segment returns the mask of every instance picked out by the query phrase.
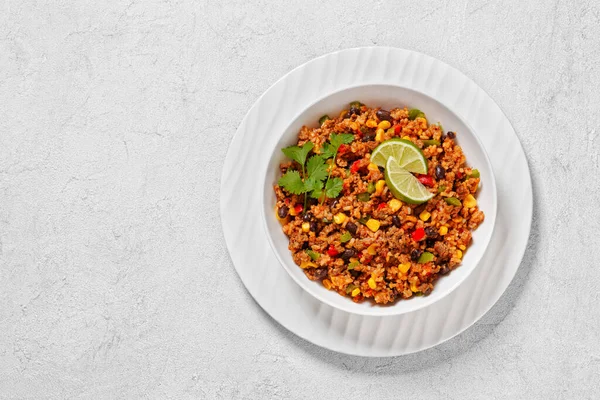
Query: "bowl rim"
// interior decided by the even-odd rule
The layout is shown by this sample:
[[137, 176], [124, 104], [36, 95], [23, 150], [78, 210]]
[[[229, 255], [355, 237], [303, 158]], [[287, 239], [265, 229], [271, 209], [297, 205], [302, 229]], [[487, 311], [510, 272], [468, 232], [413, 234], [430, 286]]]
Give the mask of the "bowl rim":
[[[293, 274], [288, 264], [282, 259], [270, 233], [265, 212], [265, 191], [266, 179], [270, 161], [266, 162], [264, 168], [261, 172], [260, 197], [262, 224], [269, 244], [279, 263], [293, 280], [307, 293], [317, 300], [334, 308], [351, 314], [375, 317], [404, 315], [427, 307], [440, 301], [456, 290], [472, 273], [479, 265], [494, 235], [497, 214], [498, 198], [496, 179], [488, 154], [479, 137], [470, 125], [464, 119], [461, 115], [454, 111], [441, 101], [422, 91], [402, 85], [383, 82], [370, 82], [345, 87], [329, 91], [302, 108], [279, 133], [279, 138], [269, 156], [269, 160], [272, 158], [281, 137], [299, 117], [316, 104], [335, 94], [349, 90], [365, 87], [378, 86], [394, 87], [409, 91], [428, 98], [432, 100], [452, 114], [470, 131], [483, 155], [486, 166], [491, 176], [491, 182], [485, 184], [491, 186], [492, 196], [492, 202], [491, 210], [486, 212], [486, 217], [483, 223], [491, 224], [490, 233], [483, 241], [483, 249], [477, 259], [472, 261], [473, 267], [469, 268], [463, 278], [454, 283], [443, 295], [436, 299], [425, 301], [420, 304], [401, 308], [395, 307], [398, 302], [388, 305], [377, 305], [370, 309], [356, 309], [351, 306], [355, 303], [343, 296], [347, 303], [341, 304], [335, 304], [317, 292], [308, 287], [307, 282], [308, 278], [300, 279]], [[295, 263], [293, 267], [300, 268]]]

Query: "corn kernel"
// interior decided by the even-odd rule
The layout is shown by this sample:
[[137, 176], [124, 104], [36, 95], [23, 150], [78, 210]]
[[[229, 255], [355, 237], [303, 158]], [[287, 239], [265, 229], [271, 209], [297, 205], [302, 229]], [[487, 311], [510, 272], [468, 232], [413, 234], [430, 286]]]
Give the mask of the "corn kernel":
[[402, 139], [406, 140], [410, 140], [410, 137], [406, 135], [407, 136], [403, 136]]
[[413, 283], [415, 282], [411, 283], [410, 288], [413, 293], [415, 293], [419, 291], [415, 283]]
[[302, 269], [311, 268], [317, 268], [317, 265], [314, 263], [310, 261], [303, 261], [300, 266]]
[[411, 264], [407, 262], [408, 263], [401, 263], [398, 268], [399, 268], [400, 272], [403, 272], [401, 273], [406, 274], [410, 268], [411, 266]]
[[455, 255], [456, 258], [461, 259], [462, 259], [463, 255], [463, 252], [460, 250], [456, 250]]
[[340, 118], [342, 118], [346, 115], [347, 111], [348, 110], [342, 110], [339, 115]]
[[377, 246], [375, 244], [371, 244], [366, 250], [369, 255], [373, 255], [377, 254], [376, 249]]
[[360, 294], [360, 290], [359, 288], [355, 288], [351, 293], [352, 297], [355, 297]]
[[464, 245], [458, 245], [458, 248], [463, 251], [466, 250], [466, 246]]
[[376, 284], [374, 279], [372, 277], [370, 278], [369, 278], [367, 282], [369, 287], [372, 289], [375, 289], [376, 288]]
[[393, 199], [388, 202], [388, 204], [389, 206], [392, 211], [392, 212], [396, 212], [401, 208], [402, 204], [400, 200], [396, 199]]
[[376, 131], [375, 141], [379, 141], [378, 142], [382, 141], [383, 136], [384, 132], [384, 130], [379, 128]]
[[477, 206], [477, 200], [470, 194], [468, 194], [464, 200], [463, 203], [464, 207], [469, 208], [473, 208]]
[[328, 279], [324, 279], [322, 282], [324, 287], [328, 290], [330, 290], [332, 285], [332, 282]]
[[424, 210], [424, 211], [420, 213], [419, 218], [423, 221], [428, 221], [431, 216], [431, 215], [428, 211]]
[[457, 223], [461, 223], [463, 220], [464, 219], [460, 216], [458, 216], [452, 219], [452, 220]]
[[353, 130], [358, 130], [359, 127], [357, 123], [356, 122], [352, 122], [347, 125]]
[[378, 230], [380, 226], [380, 222], [378, 220], [374, 219], [370, 219], [366, 222], [366, 226], [372, 231], [375, 232]]
[[289, 215], [294, 216], [298, 215], [297, 214], [296, 210], [295, 212], [295, 207], [290, 207], [289, 210]]
[[308, 222], [303, 222], [301, 228], [302, 226], [302, 231], [305, 232], [309, 232], [310, 230], [310, 223]]
[[371, 171], [379, 171], [379, 169], [377, 165], [373, 163], [369, 163], [367, 167], [368, 170]]
[[391, 123], [389, 121], [385, 120], [383, 121], [382, 121], [378, 124], [378, 128], [381, 129], [385, 130], [390, 128], [391, 127]]
[[343, 223], [346, 219], [347, 218], [345, 214], [341, 213], [337, 213], [333, 218], [335, 223], [339, 225]]
[[375, 120], [369, 119], [368, 121], [367, 119], [366, 126], [370, 128], [374, 128], [377, 127], [377, 122]]
[[439, 230], [439, 234], [442, 236], [446, 235], [448, 232], [448, 227], [446, 226], [441, 226]]
[[376, 182], [375, 189], [375, 193], [376, 195], [380, 195], [382, 192], [385, 186], [385, 180], [379, 180]]

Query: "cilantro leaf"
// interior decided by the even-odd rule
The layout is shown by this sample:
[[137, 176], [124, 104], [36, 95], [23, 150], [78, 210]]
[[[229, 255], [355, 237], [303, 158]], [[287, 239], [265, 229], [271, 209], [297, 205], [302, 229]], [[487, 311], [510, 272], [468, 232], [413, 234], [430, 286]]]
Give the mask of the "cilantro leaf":
[[282, 149], [282, 152], [289, 158], [297, 162], [302, 165], [304, 165], [306, 161], [307, 156], [314, 146], [313, 142], [307, 141], [302, 147], [298, 146], [290, 146]]
[[305, 190], [305, 186], [302, 180], [299, 172], [295, 170], [288, 170], [278, 181], [279, 186], [283, 187], [287, 192], [294, 194], [302, 194]]
[[335, 177], [328, 180], [325, 187], [325, 193], [328, 198], [335, 198], [340, 194], [343, 187], [343, 181], [341, 178]]
[[307, 192], [315, 190], [319, 190], [323, 188], [323, 182], [311, 176], [304, 181], [304, 191]]
[[323, 189], [322, 187], [314, 189], [310, 194], [310, 197], [316, 199], [321, 199], [323, 195]]
[[331, 134], [330, 137], [330, 142], [333, 147], [334, 147], [336, 153], [339, 148], [341, 144], [351, 144], [354, 139], [354, 135], [352, 134]]
[[323, 144], [321, 151], [321, 155], [323, 159], [327, 159], [332, 158], [336, 154], [337, 150], [334, 146], [327, 142]]
[[323, 157], [319, 156], [313, 156], [308, 160], [307, 165], [307, 174], [309, 178], [312, 178], [317, 181], [323, 181], [327, 176], [327, 166], [324, 161]]

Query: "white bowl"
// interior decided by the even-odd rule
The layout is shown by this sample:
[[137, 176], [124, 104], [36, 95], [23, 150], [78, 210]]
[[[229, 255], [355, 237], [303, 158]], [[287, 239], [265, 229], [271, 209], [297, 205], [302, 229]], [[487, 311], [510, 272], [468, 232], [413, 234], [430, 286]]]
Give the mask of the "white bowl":
[[[262, 184], [263, 189], [262, 202], [262, 217], [269, 242], [278, 260], [294, 280], [305, 290], [319, 300], [333, 307], [355, 314], [376, 316], [404, 314], [423, 308], [440, 300], [457, 288], [471, 273], [477, 266], [487, 247], [493, 232], [497, 207], [497, 197], [495, 180], [489, 159], [480, 141], [471, 128], [457, 115], [438, 101], [420, 92], [403, 87], [386, 84], [372, 84], [353, 87], [331, 93], [300, 112], [283, 132], [271, 132], [281, 137], [275, 147], [264, 149], [264, 154], [270, 157]], [[462, 263], [459, 267], [437, 281], [432, 292], [427, 296], [420, 296], [405, 300], [400, 300], [391, 305], [378, 305], [368, 300], [358, 304], [334, 291], [328, 290], [319, 282], [309, 280], [299, 266], [295, 264], [288, 248], [289, 241], [275, 215], [276, 198], [273, 188], [280, 176], [279, 164], [286, 159], [280, 149], [297, 143], [297, 135], [302, 126], [317, 127], [319, 118], [325, 114], [336, 115], [352, 101], [360, 101], [370, 107], [381, 107], [388, 110], [395, 107], [417, 108], [423, 111], [430, 123], [441, 122], [445, 131], [454, 131], [458, 134], [457, 141], [465, 153], [468, 165], [478, 169], [481, 175], [481, 184], [477, 198], [479, 207], [485, 214], [485, 220], [473, 233], [473, 242], [465, 253]]]

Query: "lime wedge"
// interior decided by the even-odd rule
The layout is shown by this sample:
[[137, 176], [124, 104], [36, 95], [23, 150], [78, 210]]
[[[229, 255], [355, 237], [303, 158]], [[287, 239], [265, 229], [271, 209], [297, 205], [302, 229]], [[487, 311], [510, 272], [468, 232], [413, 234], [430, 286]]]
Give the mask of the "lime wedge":
[[413, 175], [408, 171], [400, 166], [394, 157], [389, 157], [385, 166], [385, 171], [384, 173], [387, 186], [394, 196], [408, 203], [415, 204], [420, 204], [425, 202], [432, 198], [434, 194], [430, 193], [426, 187]]
[[394, 138], [384, 142], [375, 148], [371, 155], [371, 161], [377, 165], [385, 168], [388, 158], [393, 157], [397, 160], [398, 165], [404, 169], [410, 172], [423, 174], [427, 174], [427, 162], [425, 157], [421, 150], [413, 143], [409, 140]]

